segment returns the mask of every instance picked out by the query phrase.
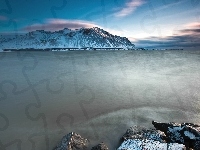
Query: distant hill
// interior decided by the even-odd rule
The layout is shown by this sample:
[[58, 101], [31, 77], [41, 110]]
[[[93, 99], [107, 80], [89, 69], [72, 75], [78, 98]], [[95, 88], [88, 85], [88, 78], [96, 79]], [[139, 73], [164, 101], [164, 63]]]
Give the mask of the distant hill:
[[62, 30], [53, 32], [41, 30], [38, 30], [34, 31], [24, 34], [5, 36], [1, 35], [0, 40], [0, 49], [17, 49], [32, 48], [37, 49], [56, 48], [80, 48], [84, 47], [103, 48], [113, 48], [118, 47], [116, 48], [130, 49], [134, 49], [135, 45], [130, 42], [127, 37], [122, 37], [110, 34], [110, 33], [104, 30], [97, 27], [93, 27], [95, 28], [84, 28], [73, 30], [66, 28]]

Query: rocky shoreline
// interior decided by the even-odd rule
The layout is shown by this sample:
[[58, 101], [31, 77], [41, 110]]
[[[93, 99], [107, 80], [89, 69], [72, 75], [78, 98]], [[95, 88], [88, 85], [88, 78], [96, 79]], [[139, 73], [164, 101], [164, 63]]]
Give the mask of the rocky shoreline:
[[[195, 124], [191, 123], [184, 123], [180, 124], [172, 122], [168, 123], [162, 123], [154, 121], [152, 121], [153, 126], [154, 124], [155, 129], [147, 129], [143, 127], [137, 126], [130, 127], [126, 132], [121, 138], [122, 142], [119, 148], [115, 148], [118, 150], [173, 150], [188, 150], [186, 149], [200, 150], [200, 125]], [[61, 141], [54, 149], [55, 150], [87, 150], [90, 143], [88, 139], [81, 137], [82, 136], [76, 133], [72, 132], [63, 137]], [[93, 147], [92, 148], [91, 150], [109, 150], [109, 148], [103, 142]]]

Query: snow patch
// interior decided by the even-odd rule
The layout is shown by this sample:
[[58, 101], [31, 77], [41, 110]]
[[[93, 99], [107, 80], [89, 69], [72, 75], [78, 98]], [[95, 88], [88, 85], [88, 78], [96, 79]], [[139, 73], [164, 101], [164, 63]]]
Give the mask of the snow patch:
[[196, 139], [196, 136], [192, 133], [188, 131], [184, 131], [185, 136], [189, 137], [191, 139]]
[[173, 143], [167, 144], [169, 143], [162, 143], [158, 141], [151, 140], [147, 140], [133, 139], [135, 140], [130, 139], [128, 140], [123, 142], [119, 148], [116, 150], [142, 150], [146, 149], [151, 150], [183, 150], [184, 146], [183, 144]]

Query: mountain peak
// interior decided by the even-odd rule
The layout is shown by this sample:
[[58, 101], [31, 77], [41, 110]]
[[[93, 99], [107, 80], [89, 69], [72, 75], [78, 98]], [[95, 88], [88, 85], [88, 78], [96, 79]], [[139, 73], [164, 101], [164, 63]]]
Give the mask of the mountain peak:
[[67, 28], [65, 28], [61, 30], [53, 32], [48, 31], [40, 30], [33, 31], [21, 36], [16, 37], [11, 39], [4, 40], [0, 40], [0, 49], [15, 48], [46, 48], [56, 48], [54, 47], [63, 48], [71, 48], [84, 47], [105, 48], [120, 48], [133, 49], [135, 45], [131, 43], [126, 37], [122, 37], [113, 35], [106, 31], [98, 27], [94, 27], [92, 28], [81, 28], [76, 30], [72, 30]]

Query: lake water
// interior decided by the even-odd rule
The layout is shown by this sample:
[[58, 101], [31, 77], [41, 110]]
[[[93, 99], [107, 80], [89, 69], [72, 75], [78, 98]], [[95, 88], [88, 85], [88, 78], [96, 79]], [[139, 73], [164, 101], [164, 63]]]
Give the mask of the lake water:
[[80, 51], [58, 52], [0, 52], [0, 149], [6, 148], [6, 150], [20, 149], [45, 150], [53, 149], [64, 135], [72, 131], [76, 132], [90, 140], [92, 146], [104, 141], [111, 149], [115, 149], [119, 144], [119, 139], [125, 132], [127, 128], [133, 125], [140, 125], [148, 127], [153, 127], [150, 122], [153, 120], [164, 122], [187, 122], [200, 123], [200, 51], [185, 51]]

